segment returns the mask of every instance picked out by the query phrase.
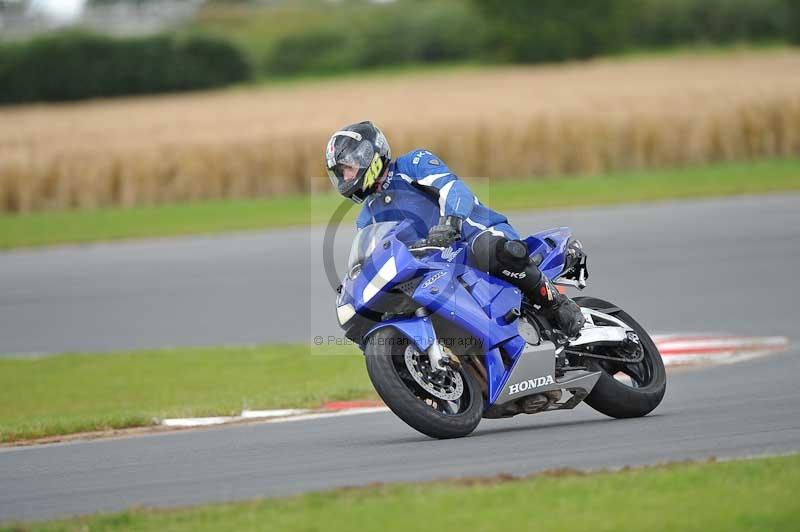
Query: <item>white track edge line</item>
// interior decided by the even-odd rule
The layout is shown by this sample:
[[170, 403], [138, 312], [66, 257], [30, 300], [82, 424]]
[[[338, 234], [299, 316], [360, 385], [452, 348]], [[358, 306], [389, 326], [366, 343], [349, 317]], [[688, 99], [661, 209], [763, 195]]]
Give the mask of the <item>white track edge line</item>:
[[[331, 418], [344, 416], [384, 412], [389, 411], [388, 407], [382, 406], [362, 407], [328, 412], [322, 411], [301, 410], [245, 411], [239, 416], [226, 416], [203, 418], [174, 418], [161, 420], [160, 425], [172, 427], [194, 427], [218, 425], [245, 420], [262, 420], [266, 423], [274, 423]], [[296, 413], [286, 413], [291, 411]]]

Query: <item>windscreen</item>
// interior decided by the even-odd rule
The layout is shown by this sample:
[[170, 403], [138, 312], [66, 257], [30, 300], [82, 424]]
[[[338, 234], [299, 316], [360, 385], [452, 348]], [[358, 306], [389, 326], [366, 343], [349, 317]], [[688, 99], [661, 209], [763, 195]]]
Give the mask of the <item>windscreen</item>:
[[353, 241], [347, 265], [348, 270], [352, 269], [355, 265], [359, 264], [374, 251], [376, 245], [380, 241], [393, 229], [398, 225], [398, 222], [382, 222], [369, 225], [359, 231]]

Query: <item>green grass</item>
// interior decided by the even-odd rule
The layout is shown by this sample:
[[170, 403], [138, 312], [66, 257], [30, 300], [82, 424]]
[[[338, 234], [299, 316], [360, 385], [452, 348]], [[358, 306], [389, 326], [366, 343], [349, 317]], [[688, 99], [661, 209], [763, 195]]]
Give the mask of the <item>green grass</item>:
[[76, 243], [136, 238], [174, 236], [190, 234], [219, 233], [230, 231], [263, 228], [276, 228], [324, 222], [337, 205], [337, 198], [332, 195], [315, 197], [289, 197], [270, 199], [220, 200], [125, 208], [114, 208], [87, 210], [41, 212], [18, 215], [0, 215], [0, 248], [31, 247], [67, 243]]
[[750, 194], [758, 194], [800, 190], [800, 159], [781, 159], [725, 164], [692, 168], [665, 170], [656, 170], [596, 176], [503, 182], [474, 187], [484, 202], [501, 210], [540, 209], [643, 202], [673, 199], [681, 199]]
[[[99, 531], [124, 529], [170, 531], [241, 530], [334, 531], [371, 530], [389, 531], [430, 530], [509, 531], [550, 530], [633, 531], [685, 531], [714, 532], [799, 530], [800, 509], [795, 496], [800, 487], [800, 455], [730, 462], [687, 464], [584, 475], [578, 474], [542, 475], [519, 481], [482, 481], [410, 485], [391, 485], [308, 494], [293, 497], [201, 506], [192, 508], [166, 511], [138, 509], [116, 514], [85, 517], [30, 525], [30, 530], [86, 530]], [[15, 530], [28, 530], [24, 525]]]
[[[114, 208], [98, 210], [42, 212], [19, 215], [0, 215], [0, 249], [148, 237], [158, 237], [304, 225], [325, 223], [343, 199], [333, 194], [319, 196], [198, 202], [131, 208]], [[777, 159], [749, 162], [733, 163], [696, 168], [618, 173], [612, 175], [513, 180], [484, 183], [466, 180], [483, 202], [500, 211], [568, 207], [653, 201], [677, 198], [694, 198], [800, 190], [800, 159]], [[353, 220], [357, 209], [352, 208], [347, 220]]]
[[355, 348], [324, 349], [326, 353], [335, 352], [337, 356], [332, 356], [307, 346], [272, 345], [253, 348], [192, 348], [107, 354], [68, 354], [34, 359], [24, 358], [0, 359], [0, 442], [5, 442], [87, 431], [152, 425], [155, 418], [238, 414], [243, 408], [254, 409], [319, 406], [326, 400], [343, 400], [370, 396], [372, 389], [365, 371], [362, 357]]

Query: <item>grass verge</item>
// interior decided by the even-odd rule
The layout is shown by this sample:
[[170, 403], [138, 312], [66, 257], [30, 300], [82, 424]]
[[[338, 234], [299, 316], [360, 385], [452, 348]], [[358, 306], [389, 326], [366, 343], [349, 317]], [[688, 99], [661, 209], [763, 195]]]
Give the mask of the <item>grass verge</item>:
[[324, 355], [308, 346], [286, 345], [272, 345], [252, 348], [190, 348], [105, 354], [68, 354], [42, 358], [0, 358], [0, 443], [80, 432], [153, 425], [155, 418], [224, 415], [238, 414], [243, 408], [258, 409], [319, 406], [326, 401], [369, 397], [372, 391], [361, 356], [354, 348], [337, 349], [338, 356]]
[[177, 510], [133, 510], [117, 514], [95, 516], [22, 526], [15, 530], [113, 530], [117, 529], [191, 531], [268, 529], [275, 530], [361, 530], [402, 531], [418, 529], [422, 518], [425, 530], [549, 530], [638, 531], [673, 530], [709, 532], [750, 530], [769, 531], [795, 530], [800, 519], [800, 510], [795, 495], [800, 486], [800, 455], [730, 462], [681, 464], [661, 467], [586, 474], [564, 471], [513, 481], [503, 477], [416, 485], [387, 485], [236, 503], [209, 505]]
[[[309, 197], [216, 201], [129, 208], [116, 208], [97, 210], [43, 212], [19, 215], [0, 215], [0, 249], [149, 237], [159, 237], [293, 226], [325, 223], [342, 200], [331, 194]], [[734, 163], [694, 168], [623, 173], [607, 175], [501, 181], [490, 183], [467, 180], [483, 202], [500, 211], [570, 207], [652, 201], [679, 198], [694, 198], [800, 190], [800, 158]], [[349, 216], [353, 219], [357, 209], [351, 209]]]

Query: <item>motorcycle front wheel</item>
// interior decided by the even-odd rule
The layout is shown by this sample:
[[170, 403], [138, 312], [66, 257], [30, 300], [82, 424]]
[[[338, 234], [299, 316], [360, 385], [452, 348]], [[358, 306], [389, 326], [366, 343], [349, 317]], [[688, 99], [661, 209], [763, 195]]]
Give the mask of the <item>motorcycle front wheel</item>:
[[374, 388], [393, 413], [414, 429], [432, 438], [443, 439], [463, 437], [473, 432], [481, 420], [483, 408], [483, 398], [479, 385], [471, 373], [461, 366], [450, 367], [445, 371], [432, 371], [426, 354], [421, 352], [403, 334], [391, 327], [385, 327], [377, 331], [367, 339], [365, 350], [366, 368]]

